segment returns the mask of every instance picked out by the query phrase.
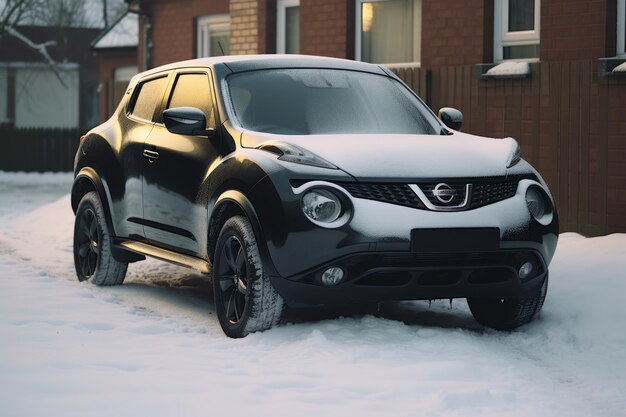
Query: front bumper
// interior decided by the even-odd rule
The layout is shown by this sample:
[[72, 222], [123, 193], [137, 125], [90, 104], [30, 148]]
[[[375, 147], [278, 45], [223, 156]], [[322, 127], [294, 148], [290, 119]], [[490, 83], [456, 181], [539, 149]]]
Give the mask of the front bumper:
[[[425, 299], [471, 297], [505, 297], [524, 294], [541, 286], [547, 275], [548, 267], [554, 253], [558, 238], [558, 217], [556, 211], [550, 224], [542, 226], [529, 215], [525, 199], [526, 191], [531, 184], [540, 185], [537, 181], [526, 179], [520, 180], [514, 197], [471, 210], [451, 212], [436, 212], [354, 197], [346, 193], [351, 206], [351, 218], [338, 228], [322, 228], [312, 224], [301, 213], [299, 196], [303, 191], [295, 192], [293, 187], [278, 187], [267, 178], [264, 184], [259, 184], [255, 191], [264, 198], [264, 202], [256, 205], [260, 219], [277, 219], [276, 212], [282, 212], [280, 224], [262, 224], [262, 229], [267, 232], [264, 241], [269, 256], [267, 269], [275, 288], [290, 305], [315, 305], [349, 301]], [[497, 229], [499, 236], [496, 247], [489, 249], [469, 246], [462, 248], [452, 244], [449, 248], [437, 248], [438, 252], [416, 251], [411, 239], [412, 230], [429, 229]], [[324, 287], [319, 279], [323, 271], [331, 266], [338, 266], [345, 270], [346, 276], [343, 282], [333, 287]], [[536, 265], [535, 273], [523, 281], [518, 278], [519, 266], [528, 259]], [[281, 202], [272, 206], [267, 196], [271, 194], [267, 186], [281, 196]]]
[[[336, 259], [297, 277], [286, 279], [279, 277], [271, 277], [272, 284], [290, 306], [312, 306], [326, 304], [337, 304], [368, 301], [408, 300], [453, 298], [484, 297], [500, 298], [525, 295], [541, 288], [548, 272], [547, 266], [539, 253], [531, 250], [503, 250], [491, 252], [437, 253], [423, 254], [400, 252], [378, 252], [355, 254]], [[345, 272], [345, 280], [334, 286], [324, 286], [321, 282], [321, 275], [326, 268], [339, 266]], [[518, 273], [520, 266], [526, 262], [531, 262], [533, 266], [531, 274], [524, 279], [520, 279]]]

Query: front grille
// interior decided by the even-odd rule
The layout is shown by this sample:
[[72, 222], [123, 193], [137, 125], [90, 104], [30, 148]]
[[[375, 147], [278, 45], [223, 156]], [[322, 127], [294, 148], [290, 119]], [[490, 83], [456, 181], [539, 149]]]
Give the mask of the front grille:
[[515, 181], [510, 181], [491, 183], [479, 183], [473, 185], [470, 205], [468, 209], [472, 209], [484, 206], [500, 201], [513, 197], [517, 191], [518, 181], [514, 180]]
[[359, 183], [341, 183], [339, 185], [348, 191], [353, 197], [366, 199], [393, 204], [414, 208], [424, 209], [425, 207], [416, 195], [407, 184], [393, 184]]
[[[432, 205], [440, 207], [461, 206], [465, 200], [467, 184], [472, 184], [469, 204], [462, 210], [469, 210], [489, 205], [510, 198], [515, 195], [520, 178], [510, 179], [495, 178], [487, 180], [483, 179], [476, 180], [468, 179], [445, 182], [449, 187], [455, 191], [455, 197], [447, 203], [441, 201], [434, 195], [433, 190], [444, 180], [437, 182], [420, 183], [416, 184], [422, 191]], [[361, 198], [408, 207], [427, 210], [428, 209], [407, 184], [367, 183], [337, 183], [355, 198]]]

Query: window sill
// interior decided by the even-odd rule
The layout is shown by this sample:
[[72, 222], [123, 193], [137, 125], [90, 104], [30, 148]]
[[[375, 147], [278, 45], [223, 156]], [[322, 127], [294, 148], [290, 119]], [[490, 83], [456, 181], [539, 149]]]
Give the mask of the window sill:
[[622, 77], [626, 76], [626, 71], [614, 71], [617, 67], [626, 62], [626, 57], [610, 57], [606, 58], [602, 58], [598, 59], [598, 75], [605, 77], [611, 77], [613, 76]]
[[[476, 64], [474, 67], [473, 74], [475, 78], [480, 79], [486, 80], [505, 79], [524, 79], [531, 78], [532, 74], [532, 68], [529, 61], [520, 61], [520, 62], [528, 64], [528, 71], [523, 73], [499, 73], [493, 74], [488, 72], [502, 63], [490, 63]], [[502, 62], [508, 62], [507, 60]]]
[[407, 62], [405, 63], [389, 63], [377, 64], [385, 67], [391, 69], [413, 68], [420, 68], [422, 63], [418, 62]]

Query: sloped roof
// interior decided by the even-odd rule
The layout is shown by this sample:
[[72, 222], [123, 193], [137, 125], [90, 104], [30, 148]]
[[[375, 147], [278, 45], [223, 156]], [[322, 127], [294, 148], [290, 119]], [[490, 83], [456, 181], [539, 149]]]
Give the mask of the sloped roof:
[[111, 27], [106, 30], [93, 42], [91, 47], [96, 50], [120, 48], [136, 48], [138, 45], [138, 14], [127, 12], [118, 19]]

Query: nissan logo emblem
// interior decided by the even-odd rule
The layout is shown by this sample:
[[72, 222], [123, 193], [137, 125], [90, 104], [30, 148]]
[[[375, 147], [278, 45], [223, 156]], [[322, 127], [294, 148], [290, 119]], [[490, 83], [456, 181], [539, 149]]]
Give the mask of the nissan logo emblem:
[[453, 188], [448, 185], [444, 183], [438, 183], [435, 187], [431, 193], [441, 202], [446, 204], [452, 202], [456, 194], [456, 192]]

